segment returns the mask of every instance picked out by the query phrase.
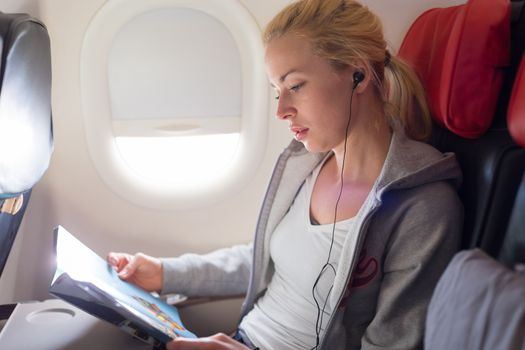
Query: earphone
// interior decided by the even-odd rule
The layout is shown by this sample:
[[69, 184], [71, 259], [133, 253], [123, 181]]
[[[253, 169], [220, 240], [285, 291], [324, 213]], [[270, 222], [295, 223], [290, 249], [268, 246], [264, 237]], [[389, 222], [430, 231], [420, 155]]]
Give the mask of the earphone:
[[365, 76], [363, 72], [358, 70], [354, 72], [353, 77], [353, 85], [352, 89], [354, 90], [357, 86], [360, 83], [364, 80]]
[[348, 131], [351, 119], [352, 105], [353, 96], [356, 88], [364, 79], [365, 75], [362, 71], [356, 70], [353, 75], [352, 89], [350, 99], [350, 109], [349, 116], [345, 131], [345, 136], [343, 157], [340, 178], [341, 185], [337, 200], [335, 205], [333, 226], [332, 227], [331, 241], [329, 250], [327, 260], [320, 271], [312, 288], [312, 295], [317, 307], [316, 334], [316, 345], [310, 350], [315, 350], [319, 347], [320, 336], [322, 325], [322, 321], [325, 308], [333, 287], [333, 283], [329, 290], [322, 308], [322, 310], [315, 295], [315, 289], [322, 275], [327, 268], [331, 268], [335, 276], [336, 272], [335, 267], [330, 262], [330, 258], [334, 242], [335, 229], [337, 217], [337, 212], [338, 206], [343, 190], [343, 178], [346, 155]]

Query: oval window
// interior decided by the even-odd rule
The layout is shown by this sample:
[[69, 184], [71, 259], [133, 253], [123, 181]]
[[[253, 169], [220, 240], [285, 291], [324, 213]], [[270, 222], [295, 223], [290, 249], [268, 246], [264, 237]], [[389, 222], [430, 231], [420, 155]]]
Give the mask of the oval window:
[[256, 170], [262, 158], [266, 144], [267, 85], [262, 63], [263, 51], [258, 27], [243, 6], [235, 1], [209, 2], [114, 0], [107, 3], [96, 13], [85, 34], [81, 56], [81, 80], [84, 123], [90, 154], [97, 169], [104, 181], [119, 195], [135, 203], [150, 207], [170, 209], [195, 207], [217, 201], [247, 183]]

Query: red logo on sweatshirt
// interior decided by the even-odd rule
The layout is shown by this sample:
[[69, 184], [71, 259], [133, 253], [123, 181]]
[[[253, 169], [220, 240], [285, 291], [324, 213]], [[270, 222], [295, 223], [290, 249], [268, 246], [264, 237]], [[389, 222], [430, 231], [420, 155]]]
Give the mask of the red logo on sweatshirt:
[[357, 288], [364, 287], [374, 279], [378, 272], [378, 262], [375, 257], [366, 255], [367, 251], [364, 247], [361, 252], [356, 266], [353, 275], [350, 288]]
[[360, 253], [358, 261], [346, 290], [339, 306], [341, 308], [347, 307], [346, 306], [351, 293], [351, 289], [364, 287], [370, 283], [376, 276], [378, 272], [379, 268], [378, 261], [375, 257], [371, 256], [367, 256], [367, 251], [364, 246]]

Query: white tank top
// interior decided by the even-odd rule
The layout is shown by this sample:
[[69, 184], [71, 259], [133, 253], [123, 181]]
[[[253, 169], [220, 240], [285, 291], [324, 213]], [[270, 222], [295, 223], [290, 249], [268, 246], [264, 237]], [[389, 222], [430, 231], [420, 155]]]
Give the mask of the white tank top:
[[[321, 269], [327, 260], [330, 246], [333, 224], [315, 225], [310, 222], [310, 200], [313, 186], [322, 165], [319, 165], [306, 180], [288, 212], [276, 228], [270, 242], [270, 255], [275, 267], [275, 272], [265, 294], [259, 298], [254, 307], [243, 319], [239, 327], [247, 336], [253, 344], [265, 350], [302, 349], [309, 349], [316, 345], [316, 323], [318, 310], [312, 294], [312, 289]], [[334, 307], [329, 301], [328, 294], [334, 280], [335, 274], [331, 269], [327, 269], [322, 275], [314, 292], [321, 309], [326, 300], [321, 331], [323, 332]], [[353, 218], [337, 222], [334, 237], [334, 243], [330, 257], [330, 261], [336, 271], [343, 243], [353, 223]]]

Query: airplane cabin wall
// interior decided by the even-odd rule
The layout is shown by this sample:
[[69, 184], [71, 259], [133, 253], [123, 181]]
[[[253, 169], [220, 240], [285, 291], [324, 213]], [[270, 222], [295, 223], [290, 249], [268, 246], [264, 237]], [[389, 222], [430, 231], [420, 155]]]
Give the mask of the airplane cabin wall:
[[[184, 210], [156, 210], [134, 204], [118, 196], [102, 181], [95, 168], [88, 152], [82, 119], [79, 62], [83, 35], [93, 15], [104, 4], [105, 0], [76, 1], [68, 0], [0, 0], [0, 12], [26, 12], [42, 20], [48, 28], [52, 47], [53, 89], [52, 101], [54, 122], [55, 150], [49, 170], [33, 191], [30, 203], [0, 283], [0, 303], [27, 300], [41, 300], [49, 298], [47, 290], [53, 272], [52, 241], [52, 229], [61, 224], [103, 257], [110, 251], [142, 252], [156, 256], [174, 256], [187, 252], [204, 253], [217, 248], [250, 241], [255, 227], [258, 212], [274, 162], [291, 137], [286, 124], [274, 119], [275, 103], [272, 91], [268, 98], [269, 114], [268, 139], [265, 156], [254, 178], [246, 185], [221, 202], [201, 208]], [[388, 1], [364, 0], [383, 20], [387, 39], [395, 52], [411, 22], [427, 8], [460, 4], [464, 0], [392, 0]], [[261, 28], [267, 23], [275, 13], [290, 2], [286, 0], [241, 0]], [[230, 319], [235, 320], [236, 310], [230, 310]], [[225, 303], [220, 312], [232, 306]]]

